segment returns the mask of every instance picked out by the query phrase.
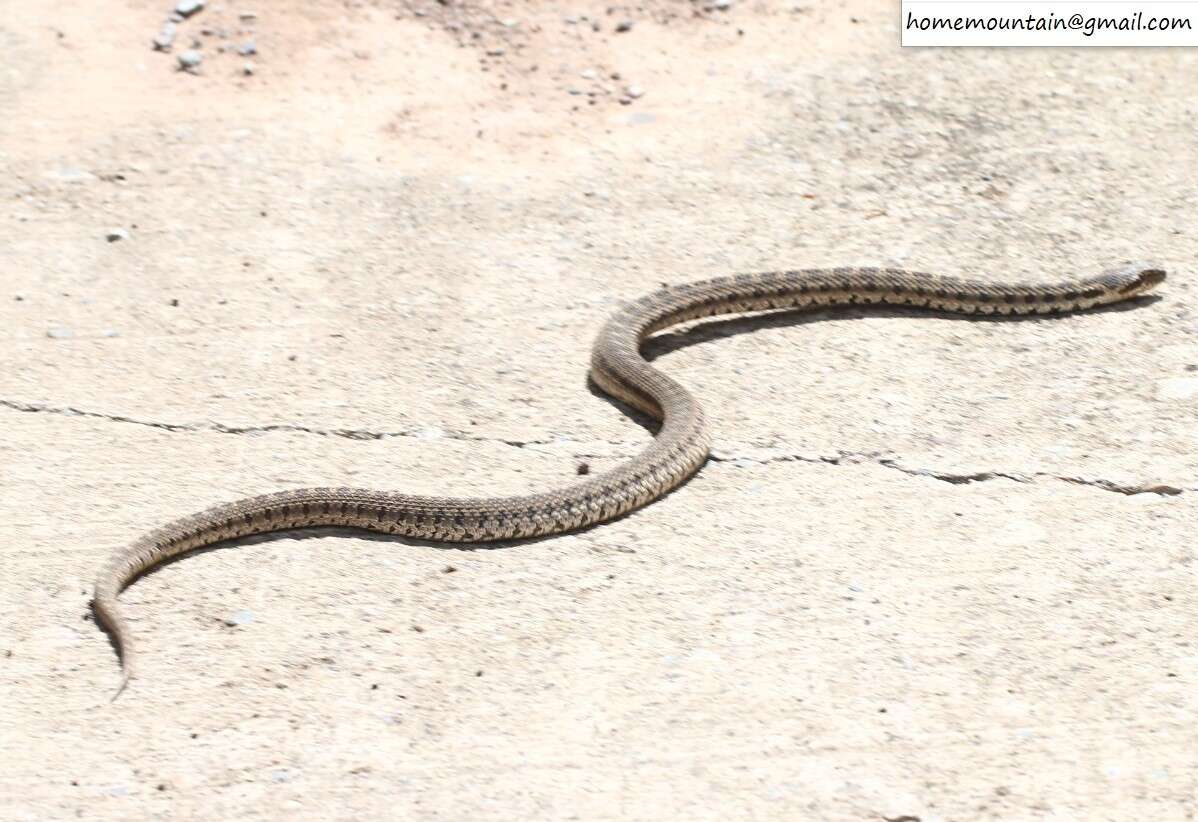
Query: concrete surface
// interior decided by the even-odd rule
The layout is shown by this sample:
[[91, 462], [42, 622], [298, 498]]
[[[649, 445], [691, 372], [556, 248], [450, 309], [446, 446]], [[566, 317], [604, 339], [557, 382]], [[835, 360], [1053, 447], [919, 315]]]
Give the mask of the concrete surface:
[[[899, 50], [896, 7], [882, 2], [735, 3], [724, 12], [682, 2], [635, 6], [217, 2], [179, 24], [173, 53], [152, 51], [168, 3], [8, 3], [0, 32], [0, 812], [2, 819], [276, 818], [609, 819], [1191, 819], [1198, 813], [1198, 554], [1198, 317], [1194, 309], [1198, 53], [1182, 50]], [[616, 304], [658, 286], [743, 270], [856, 263], [889, 264], [1002, 279], [1084, 273], [1145, 256], [1171, 272], [1156, 302], [1051, 321], [969, 322], [894, 312], [712, 322], [652, 343], [659, 365], [695, 389], [719, 426], [715, 458], [684, 488], [632, 516], [579, 534], [479, 551], [332, 532], [290, 534], [189, 557], [143, 579], [124, 594], [143, 654], [142, 679], [115, 704], [116, 656], [89, 616], [90, 582], [108, 553], [165, 520], [240, 495], [321, 483], [484, 495], [544, 488], [634, 454], [650, 435], [584, 384], [590, 338]], [[176, 71], [175, 55], [198, 39], [203, 61], [195, 73]], [[236, 47], [254, 41], [251, 75]]]

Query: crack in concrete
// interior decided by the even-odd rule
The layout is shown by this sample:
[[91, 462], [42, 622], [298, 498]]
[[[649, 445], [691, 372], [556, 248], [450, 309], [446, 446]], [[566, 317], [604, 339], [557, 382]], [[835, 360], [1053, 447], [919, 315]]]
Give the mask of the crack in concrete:
[[54, 406], [0, 399], [0, 406], [27, 413], [44, 413], [96, 419], [113, 422], [137, 425], [173, 432], [212, 432], [235, 435], [277, 432], [295, 432], [327, 437], [339, 437], [354, 440], [378, 440], [390, 438], [445, 439], [472, 442], [500, 443], [519, 448], [528, 446], [553, 444], [556, 440], [524, 440], [478, 437], [458, 432], [448, 432], [440, 430], [416, 429], [389, 432], [360, 429], [324, 429], [288, 423], [246, 426], [232, 426], [217, 422], [189, 423], [168, 423], [84, 410], [68, 406]]
[[[1163, 484], [1126, 485], [1105, 479], [1058, 475], [1047, 472], [1020, 473], [992, 470], [969, 473], [960, 473], [910, 467], [880, 452], [839, 451], [835, 456], [786, 453], [758, 456], [714, 452], [709, 455], [710, 462], [761, 465], [785, 462], [796, 462], [833, 465], [874, 464], [912, 476], [925, 477], [955, 485], [962, 485], [1001, 479], [1025, 484], [1041, 478], [1084, 486], [1123, 495], [1154, 494], [1162, 496], [1175, 496], [1198, 488]], [[447, 439], [457, 441], [502, 444], [517, 448], [572, 443], [567, 439], [523, 440], [476, 436], [438, 429], [381, 432], [362, 429], [323, 429], [288, 423], [247, 426], [232, 426], [217, 422], [191, 423], [168, 423], [84, 410], [68, 406], [54, 406], [0, 399], [0, 406], [26, 413], [46, 413], [144, 426], [172, 432], [199, 432], [208, 431], [225, 434], [249, 434], [279, 432], [295, 432], [327, 437], [339, 437], [354, 440], [379, 440], [389, 438]], [[626, 455], [580, 453], [572, 455], [574, 459], [632, 458]], [[607, 440], [603, 444], [620, 447], [629, 443]]]
[[1059, 475], [1048, 472], [1034, 472], [1029, 474], [992, 470], [969, 473], [960, 473], [910, 467], [902, 464], [894, 457], [885, 457], [876, 452], [855, 452], [843, 451], [834, 456], [811, 456], [795, 454], [783, 454], [764, 458], [740, 455], [711, 455], [710, 460], [717, 462], [764, 464], [783, 462], [801, 462], [837, 465], [871, 463], [912, 476], [920, 476], [955, 485], [962, 485], [1001, 479], [1026, 484], [1040, 478], [1089, 487], [1129, 496], [1148, 493], [1163, 496], [1175, 496], [1198, 488], [1177, 486], [1161, 483], [1137, 485], [1127, 485], [1104, 479]]

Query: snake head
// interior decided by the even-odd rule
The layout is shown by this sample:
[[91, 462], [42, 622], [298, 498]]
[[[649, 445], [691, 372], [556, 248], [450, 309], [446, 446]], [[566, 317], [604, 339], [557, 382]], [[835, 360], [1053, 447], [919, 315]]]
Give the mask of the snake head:
[[1099, 302], [1110, 302], [1127, 299], [1149, 292], [1166, 279], [1166, 271], [1161, 267], [1145, 262], [1133, 262], [1104, 272], [1096, 277], [1093, 282], [1105, 291], [1105, 298]]

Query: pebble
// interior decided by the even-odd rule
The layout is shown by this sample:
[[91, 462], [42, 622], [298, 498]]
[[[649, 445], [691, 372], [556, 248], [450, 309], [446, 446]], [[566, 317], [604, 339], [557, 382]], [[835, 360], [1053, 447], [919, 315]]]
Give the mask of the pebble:
[[732, 0], [714, 0], [713, 5], [714, 8], [720, 10], [726, 10], [732, 6]]
[[239, 19], [243, 22], [251, 22], [257, 19], [257, 13], [253, 11], [244, 11], [239, 14]]
[[238, 47], [238, 54], [242, 56], [252, 56], [257, 54], [256, 44], [252, 41], [247, 41]]
[[248, 610], [240, 610], [223, 619], [224, 624], [230, 627], [234, 627], [249, 624], [254, 621], [254, 616], [252, 612]]
[[128, 239], [129, 235], [128, 230], [121, 228], [113, 228], [106, 231], [105, 236], [106, 240], [111, 243], [126, 239]]
[[580, 77], [590, 80], [596, 79], [598, 73], [592, 69], [587, 69], [580, 72]]
[[174, 12], [186, 18], [191, 16], [203, 9], [205, 4], [204, 0], [179, 0], [175, 7]]
[[178, 54], [177, 61], [180, 69], [186, 71], [193, 71], [199, 67], [203, 59], [201, 54], [197, 50], [191, 49]]
[[174, 23], [166, 22], [163, 26], [160, 32], [154, 37], [152, 42], [155, 50], [162, 51], [169, 50], [174, 40], [177, 28]]
[[45, 171], [43, 176], [47, 178], [55, 181], [72, 183], [92, 181], [97, 179], [94, 175], [81, 169], [66, 167]]
[[247, 76], [251, 76], [254, 74], [255, 68], [253, 63], [248, 62], [242, 65], [242, 71], [243, 75]]
[[642, 88], [636, 85], [630, 85], [625, 88], [626, 96], [631, 99], [637, 99], [643, 96], [645, 92]]
[[1157, 395], [1158, 399], [1177, 400], [1187, 400], [1198, 396], [1198, 378], [1183, 378], [1161, 379], [1157, 384]]
[[63, 327], [51, 328], [46, 333], [47, 337], [54, 339], [68, 339], [73, 338], [74, 335], [71, 329]]
[[634, 23], [630, 20], [621, 20], [616, 25], [614, 30], [618, 33], [622, 33], [630, 31], [633, 27]]

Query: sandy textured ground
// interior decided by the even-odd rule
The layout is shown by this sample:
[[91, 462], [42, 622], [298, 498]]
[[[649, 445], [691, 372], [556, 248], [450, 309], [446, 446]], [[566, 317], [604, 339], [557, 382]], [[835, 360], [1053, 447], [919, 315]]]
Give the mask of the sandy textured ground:
[[[9, 2], [0, 24], [0, 819], [68, 818], [815, 819], [1193, 819], [1198, 788], [1198, 316], [1195, 299], [1198, 53], [1181, 50], [899, 50], [894, 4], [859, 0], [618, 7], [355, 3], [219, 2], [179, 25], [172, 53], [150, 50], [168, 7], [146, 0], [106, 3]], [[664, 283], [772, 267], [877, 263], [989, 277], [1054, 277], [1147, 256], [1171, 270], [1158, 301], [1051, 321], [979, 322], [890, 313], [713, 322], [653, 343], [658, 364], [696, 390], [719, 427], [715, 458], [684, 488], [628, 518], [578, 534], [484, 551], [325, 532], [292, 534], [192, 556], [144, 579], [125, 593], [143, 655], [140, 680], [115, 704], [116, 656], [89, 614], [90, 584], [105, 556], [146, 529], [214, 502], [285, 487], [333, 483], [483, 495], [545, 488], [635, 454], [650, 434], [585, 388], [590, 338], [615, 305]], [[174, 70], [194, 37], [204, 60], [196, 74]]]

